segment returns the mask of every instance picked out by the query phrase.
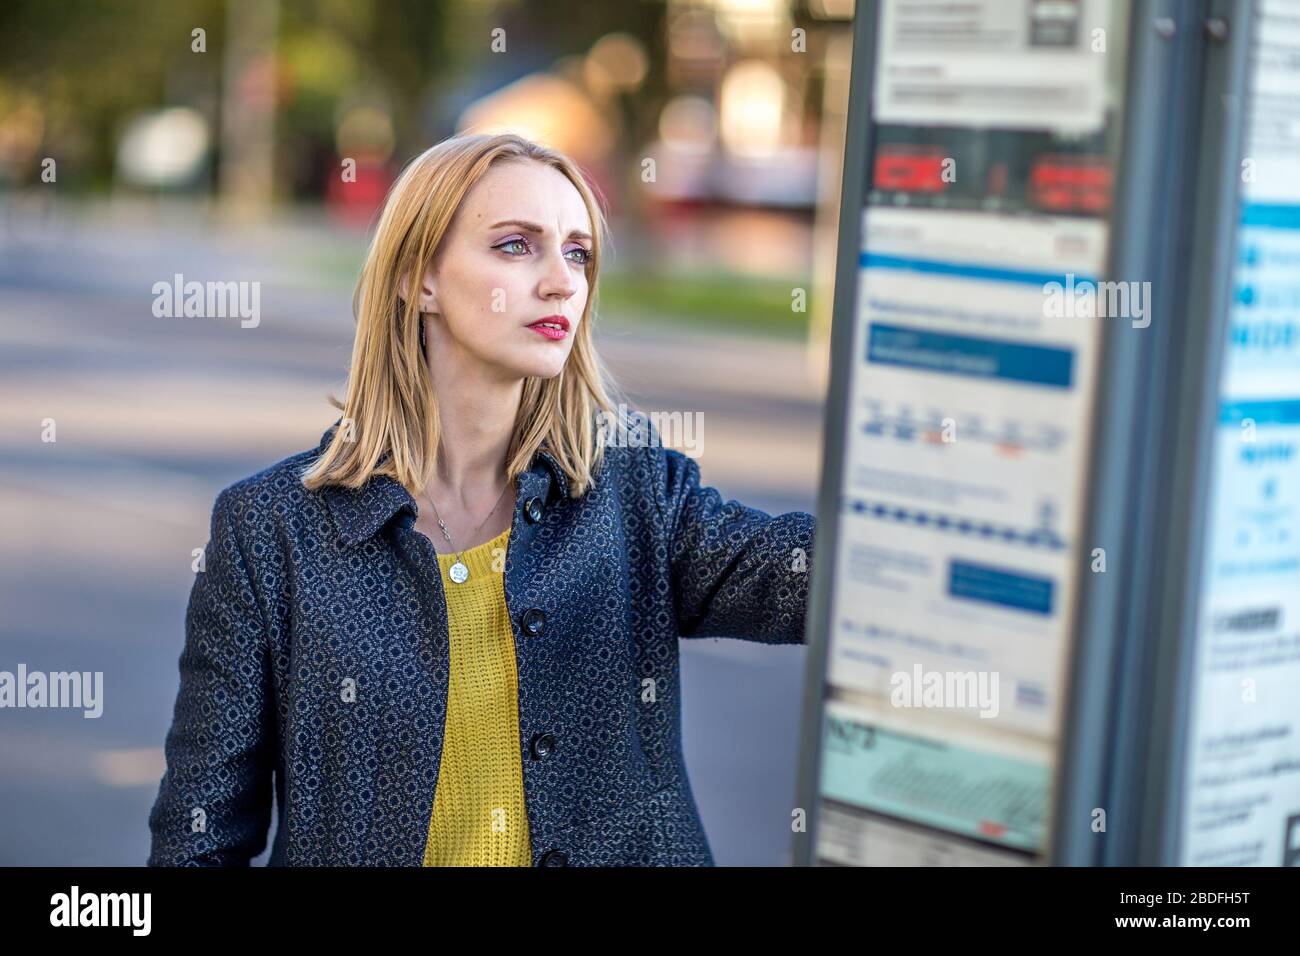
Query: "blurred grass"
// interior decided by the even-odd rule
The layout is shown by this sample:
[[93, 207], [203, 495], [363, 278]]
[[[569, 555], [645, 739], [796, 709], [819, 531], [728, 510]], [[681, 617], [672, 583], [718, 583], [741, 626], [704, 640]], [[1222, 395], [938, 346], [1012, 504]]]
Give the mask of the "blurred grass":
[[[806, 339], [811, 311], [795, 312], [792, 308], [792, 293], [795, 288], [809, 290], [805, 308], [811, 309], [811, 278], [791, 277], [781, 279], [722, 272], [634, 272], [605, 271], [599, 279], [599, 310], [601, 322], [628, 326], [653, 321], [675, 322], [692, 328], [793, 339]], [[364, 247], [351, 248], [306, 254], [300, 264], [341, 291], [351, 291], [364, 255]]]
[[656, 319], [721, 330], [801, 339], [807, 335], [810, 311], [796, 312], [792, 310], [792, 292], [795, 287], [810, 288], [811, 282], [790, 278], [782, 280], [723, 273], [629, 273], [613, 272], [602, 275], [599, 282], [599, 310], [602, 321], [618, 323]]

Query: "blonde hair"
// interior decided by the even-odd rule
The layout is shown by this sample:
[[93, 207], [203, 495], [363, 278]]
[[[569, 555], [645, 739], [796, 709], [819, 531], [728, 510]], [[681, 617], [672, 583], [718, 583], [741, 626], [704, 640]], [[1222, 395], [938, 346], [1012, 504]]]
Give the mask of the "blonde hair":
[[541, 162], [563, 173], [580, 193], [593, 224], [592, 250], [586, 269], [589, 293], [566, 366], [552, 379], [526, 378], [507, 458], [507, 475], [511, 480], [526, 471], [543, 443], [567, 475], [570, 497], [579, 498], [590, 488], [603, 459], [608, 433], [595, 423], [614, 413], [609, 392], [619, 393], [595, 351], [592, 328], [597, 277], [608, 226], [596, 194], [574, 161], [554, 150], [509, 133], [458, 135], [433, 146], [410, 162], [389, 190], [352, 298], [357, 327], [344, 403], [329, 394], [328, 401], [343, 412], [343, 423], [317, 460], [301, 473], [304, 486], [313, 491], [330, 484], [358, 488], [376, 474], [389, 475], [416, 495], [432, 475], [441, 436], [438, 404], [420, 345], [421, 316], [414, 294], [404, 304], [399, 293], [402, 276], [421, 276], [432, 261], [464, 197], [494, 163], [516, 159]]

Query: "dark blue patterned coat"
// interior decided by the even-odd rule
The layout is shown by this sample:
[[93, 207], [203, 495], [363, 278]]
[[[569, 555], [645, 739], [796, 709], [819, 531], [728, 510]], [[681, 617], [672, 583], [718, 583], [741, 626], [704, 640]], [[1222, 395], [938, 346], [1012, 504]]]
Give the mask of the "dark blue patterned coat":
[[[337, 421], [314, 450], [304, 451], [224, 489], [215, 499], [205, 563], [191, 592], [173, 723], [165, 741], [166, 769], [149, 820], [153, 840], [148, 865], [244, 865], [265, 849], [274, 793], [279, 822], [270, 865], [421, 865], [439, 768], [448, 692], [448, 623], [436, 553], [429, 539], [412, 528], [418, 504], [396, 480], [377, 476], [359, 491], [332, 487], [313, 494], [300, 485], [299, 474], [324, 448]], [[802, 642], [814, 532], [814, 516], [799, 511], [774, 517], [701, 487], [696, 461], [675, 450], [641, 442], [639, 447], [609, 447], [596, 486], [580, 499], [567, 498], [567, 477], [544, 447], [518, 482], [503, 582], [515, 638], [525, 801], [534, 861], [538, 865], [712, 865], [713, 861], [686, 773], [681, 746], [678, 638], [698, 636], [732, 637], [771, 643]]]

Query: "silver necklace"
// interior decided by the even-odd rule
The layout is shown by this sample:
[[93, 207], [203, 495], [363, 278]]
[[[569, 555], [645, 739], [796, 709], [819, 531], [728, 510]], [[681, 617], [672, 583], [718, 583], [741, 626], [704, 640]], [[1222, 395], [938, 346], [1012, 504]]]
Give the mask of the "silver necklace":
[[[453, 581], [458, 584], [463, 583], [469, 578], [469, 572], [467, 566], [463, 563], [462, 556], [463, 552], [456, 552], [456, 560], [449, 569], [449, 574]], [[449, 546], [454, 548], [451, 536], [447, 527], [440, 517], [433, 499], [426, 490], [425, 494], [433, 508], [437, 522]], [[495, 512], [510, 485], [510, 480], [508, 479], [501, 493], [486, 517], [473, 531], [471, 537], [475, 535]]]

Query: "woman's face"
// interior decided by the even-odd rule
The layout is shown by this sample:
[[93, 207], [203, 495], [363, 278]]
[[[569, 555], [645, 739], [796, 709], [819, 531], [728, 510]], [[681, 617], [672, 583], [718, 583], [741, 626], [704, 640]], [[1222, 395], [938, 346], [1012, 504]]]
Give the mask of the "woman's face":
[[[480, 366], [475, 372], [508, 382], [526, 377], [552, 378], [560, 373], [572, 347], [589, 293], [585, 267], [592, 250], [592, 225], [580, 193], [560, 171], [536, 161], [514, 160], [496, 163], [471, 189], [463, 201], [422, 284], [420, 304], [425, 312], [429, 354], [439, 373], [470, 371], [462, 362]], [[541, 321], [560, 327], [539, 329]]]

